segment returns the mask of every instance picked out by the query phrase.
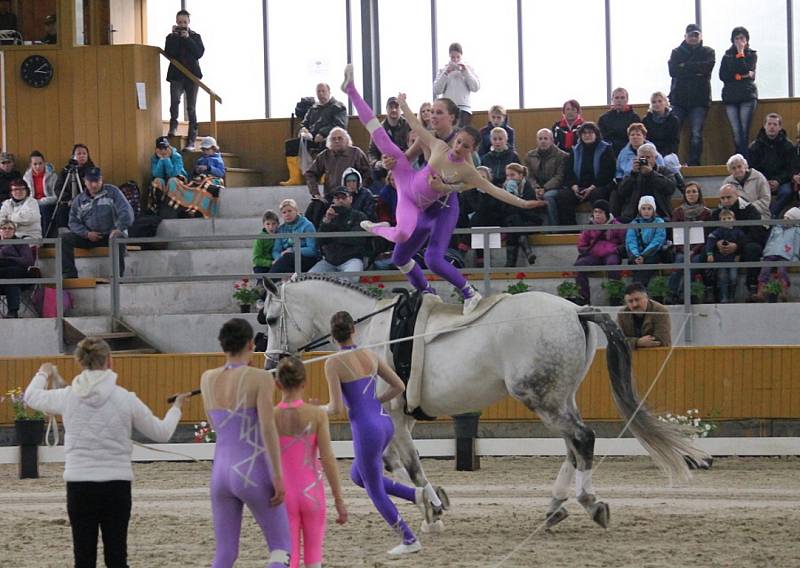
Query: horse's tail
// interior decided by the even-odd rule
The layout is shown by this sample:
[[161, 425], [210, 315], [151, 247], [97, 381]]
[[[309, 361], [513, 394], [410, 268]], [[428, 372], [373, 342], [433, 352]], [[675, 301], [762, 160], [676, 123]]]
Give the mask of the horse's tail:
[[658, 467], [670, 476], [682, 480], [688, 479], [690, 474], [685, 458], [690, 458], [699, 464], [704, 463], [709, 456], [692, 445], [684, 428], [660, 420], [650, 413], [641, 400], [632, 379], [631, 362], [631, 351], [620, 328], [608, 314], [600, 312], [583, 312], [579, 314], [580, 320], [595, 323], [604, 331], [608, 342], [607, 363], [614, 401], [620, 413], [629, 423], [630, 430], [646, 449]]

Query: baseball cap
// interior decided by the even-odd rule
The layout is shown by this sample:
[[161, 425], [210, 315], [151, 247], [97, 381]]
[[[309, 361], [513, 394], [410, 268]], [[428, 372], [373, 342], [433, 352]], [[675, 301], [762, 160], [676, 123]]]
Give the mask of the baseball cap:
[[685, 32], [687, 35], [693, 33], [702, 33], [702, 31], [698, 24], [688, 24], [686, 28]]
[[7, 152], [4, 152], [0, 153], [0, 162], [14, 162], [15, 160], [14, 155], [11, 153]]
[[332, 196], [341, 195], [345, 195], [345, 196], [349, 195], [349, 194], [348, 190], [344, 187], [343, 186], [339, 186], [332, 192]]
[[202, 141], [199, 148], [204, 149], [216, 147], [217, 147], [217, 144], [216, 139], [210, 136], [207, 136], [202, 139]]
[[399, 102], [397, 98], [398, 97], [392, 96], [387, 99], [385, 107], [386, 106], [387, 107], [394, 104], [395, 105], [399, 105]]
[[90, 181], [99, 181], [102, 177], [101, 169], [97, 167], [92, 167], [87, 170], [84, 176], [85, 180]]
[[161, 136], [156, 139], [155, 144], [156, 148], [166, 148], [170, 147], [170, 143], [168, 137], [166, 136]]

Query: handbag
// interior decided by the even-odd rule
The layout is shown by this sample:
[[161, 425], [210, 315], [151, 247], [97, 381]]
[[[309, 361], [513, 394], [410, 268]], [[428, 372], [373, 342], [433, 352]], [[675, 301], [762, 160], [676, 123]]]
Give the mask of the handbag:
[[[36, 310], [42, 318], [55, 318], [57, 315], [57, 300], [56, 289], [52, 287], [40, 287], [35, 290], [32, 296], [32, 301]], [[73, 298], [69, 291], [62, 290], [63, 313], [65, 317], [73, 306]]]

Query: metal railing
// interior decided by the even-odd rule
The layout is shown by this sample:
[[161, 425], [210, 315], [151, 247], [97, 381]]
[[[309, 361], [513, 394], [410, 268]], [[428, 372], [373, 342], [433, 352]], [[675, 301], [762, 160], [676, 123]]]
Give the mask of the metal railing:
[[[682, 278], [683, 306], [684, 313], [690, 313], [692, 304], [691, 293], [692, 271], [725, 268], [800, 267], [800, 261], [715, 262], [711, 265], [705, 262], [691, 262], [691, 254], [685, 254], [682, 263], [629, 264], [578, 266], [573, 264], [539, 265], [512, 268], [508, 267], [493, 267], [490, 252], [484, 255], [484, 265], [480, 268], [465, 268], [460, 271], [467, 276], [481, 275], [483, 292], [490, 294], [492, 274], [505, 274], [523, 271], [527, 273], [568, 272], [603, 272], [677, 270], [683, 270]], [[120, 277], [119, 272], [118, 248], [109, 243], [112, 268], [111, 314], [117, 319], [121, 314], [120, 298], [120, 287], [124, 284], [135, 284], [198, 281], [228, 281], [247, 277], [252, 279], [265, 278], [263, 273], [245, 272], [197, 275]], [[531, 234], [561, 232], [574, 233], [585, 230], [626, 230], [630, 228], [643, 229], [643, 224], [624, 224], [512, 227], [477, 227], [453, 231], [457, 235], [483, 234], [484, 243], [488, 243], [490, 234]], [[270, 240], [286, 238], [287, 234], [261, 234], [131, 238], [117, 238], [114, 242], [121, 244], [176, 243]], [[373, 234], [361, 232], [316, 232], [291, 234], [294, 257], [294, 273], [273, 273], [272, 277], [280, 278], [302, 273], [301, 258], [301, 237], [315, 237], [319, 243], [331, 238], [381, 238]], [[690, 244], [690, 230], [696, 227], [717, 228], [718, 222], [660, 222], [656, 227], [682, 231], [685, 250], [689, 251], [694, 245]], [[330, 273], [350, 277], [373, 276], [397, 276], [398, 270], [365, 270], [356, 272]], [[783, 220], [759, 220], [755, 221], [738, 221], [732, 224], [738, 227], [789, 225], [797, 222]], [[684, 340], [689, 344], [692, 340], [691, 325], [687, 325]]]

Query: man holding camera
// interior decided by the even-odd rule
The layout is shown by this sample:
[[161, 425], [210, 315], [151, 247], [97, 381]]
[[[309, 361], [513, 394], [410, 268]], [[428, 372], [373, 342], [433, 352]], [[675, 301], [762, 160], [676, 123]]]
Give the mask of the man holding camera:
[[[178, 61], [185, 67], [198, 79], [202, 78], [199, 62], [204, 53], [204, 46], [200, 35], [189, 28], [190, 16], [189, 11], [181, 10], [176, 13], [176, 25], [172, 26], [172, 31], [166, 38], [164, 50], [167, 56]], [[167, 80], [170, 84], [170, 94], [171, 100], [169, 137], [175, 136], [178, 124], [178, 113], [181, 97], [185, 92], [186, 98], [186, 110], [189, 120], [189, 126], [187, 150], [194, 150], [197, 133], [196, 103], [198, 90], [198, 85], [185, 75], [171, 62], [167, 75]]]
[[[101, 169], [94, 167], [87, 170], [85, 176], [85, 191], [73, 200], [69, 216], [69, 232], [62, 237], [62, 270], [64, 278], [78, 278], [78, 273], [75, 265], [74, 248], [94, 248], [108, 246], [110, 239], [126, 235], [127, 230], [134, 220], [134, 214], [131, 206], [121, 191], [114, 185], [104, 184]], [[120, 276], [124, 275], [124, 245], [120, 245]]]
[[672, 210], [671, 198], [677, 187], [671, 180], [660, 173], [656, 164], [657, 151], [653, 143], [644, 143], [637, 149], [637, 158], [632, 165], [631, 173], [624, 178], [617, 190], [612, 193], [612, 210], [620, 213], [620, 220], [624, 223], [628, 223], [637, 216], [639, 199], [646, 195], [654, 197], [656, 204], [656, 214], [660, 217], [667, 219], [671, 216]]
[[[323, 259], [319, 261], [309, 270], [313, 273], [332, 272], [355, 272], [364, 270], [363, 259], [366, 253], [366, 238], [341, 238], [319, 239], [322, 251]], [[363, 213], [352, 208], [353, 194], [345, 187], [340, 186], [333, 191], [333, 203], [326, 211], [319, 228], [320, 232], [346, 232], [361, 231], [360, 223], [368, 218]]]

